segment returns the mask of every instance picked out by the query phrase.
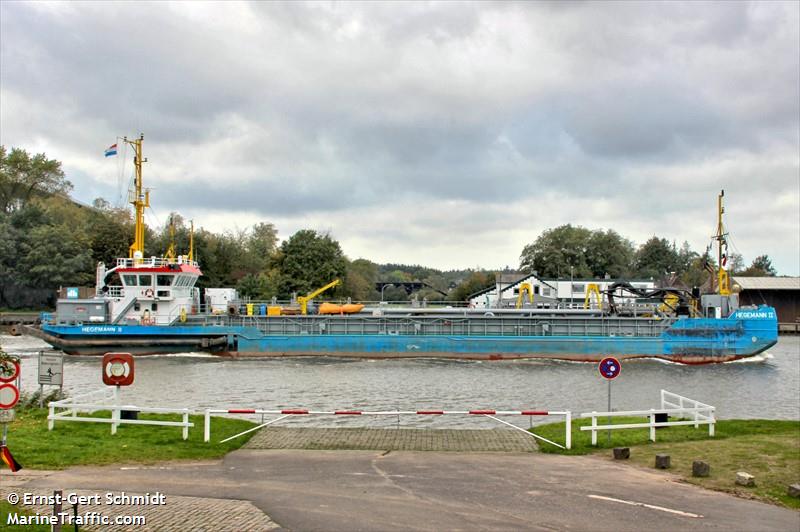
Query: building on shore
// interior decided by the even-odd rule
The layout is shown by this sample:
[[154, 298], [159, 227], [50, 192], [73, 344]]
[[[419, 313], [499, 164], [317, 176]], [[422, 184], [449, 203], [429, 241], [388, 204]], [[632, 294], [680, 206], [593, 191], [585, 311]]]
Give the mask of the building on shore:
[[[505, 273], [496, 275], [496, 284], [478, 292], [472, 294], [467, 298], [471, 308], [514, 308], [518, 303], [521, 289], [523, 293], [523, 302], [524, 307], [541, 308], [578, 308], [584, 308], [589, 285], [594, 284], [601, 293], [613, 284], [623, 280], [610, 278], [600, 279], [571, 278], [561, 279], [543, 279], [534, 274]], [[655, 282], [651, 280], [638, 280], [624, 280], [630, 282], [635, 288], [650, 289], [655, 288]], [[526, 284], [532, 291], [534, 303], [530, 305], [528, 297], [523, 291]], [[590, 296], [590, 305], [597, 307], [596, 296]], [[619, 302], [625, 302], [627, 298], [623, 295], [619, 297]]]
[[748, 277], [732, 275], [733, 283], [740, 287], [739, 300], [740, 305], [769, 305], [775, 308], [777, 313], [779, 322], [792, 324], [800, 322], [800, 277]]

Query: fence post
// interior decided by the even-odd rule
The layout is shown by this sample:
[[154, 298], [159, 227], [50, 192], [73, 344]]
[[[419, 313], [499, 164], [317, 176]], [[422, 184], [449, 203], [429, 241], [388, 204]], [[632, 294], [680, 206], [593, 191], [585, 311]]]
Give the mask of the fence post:
[[597, 430], [596, 411], [593, 411], [592, 413], [591, 420], [592, 418], [591, 442], [592, 446], [596, 446], [597, 444]]
[[708, 422], [709, 430], [709, 436], [713, 437], [715, 434], [715, 418], [714, 411], [713, 409], [709, 409], [709, 424]]
[[206, 408], [204, 418], [204, 442], [210, 442], [210, 410]]
[[48, 426], [48, 431], [52, 431], [54, 427], [55, 420], [53, 418], [55, 414], [55, 408], [52, 404], [49, 404]]
[[183, 414], [183, 423], [184, 423], [182, 435], [184, 441], [188, 439], [189, 427], [188, 425], [189, 421], [189, 414], [187, 409]]
[[571, 449], [571, 411], [566, 411], [566, 449]]
[[652, 409], [651, 408], [650, 419], [650, 441], [655, 442], [656, 440], [655, 414], [654, 410]]

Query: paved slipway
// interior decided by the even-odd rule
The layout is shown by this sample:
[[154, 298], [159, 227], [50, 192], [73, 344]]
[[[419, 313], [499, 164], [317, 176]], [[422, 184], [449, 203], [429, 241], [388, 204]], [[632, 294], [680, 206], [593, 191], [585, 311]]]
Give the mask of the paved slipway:
[[[714, 530], [725, 531], [800, 530], [800, 512], [697, 488], [677, 481], [673, 477], [593, 457], [574, 457], [522, 452], [461, 452], [425, 451], [259, 449], [250, 447], [233, 452], [219, 461], [179, 462], [150, 466], [75, 467], [68, 470], [13, 478], [7, 473], [0, 480], [0, 491], [51, 493], [54, 488], [87, 494], [108, 492], [145, 493], [158, 491], [166, 494], [166, 505], [139, 512], [140, 507], [127, 507], [115, 513], [147, 513], [147, 527], [135, 530], [294, 530], [298, 531], [469, 530]], [[97, 509], [108, 514], [109, 506]]]

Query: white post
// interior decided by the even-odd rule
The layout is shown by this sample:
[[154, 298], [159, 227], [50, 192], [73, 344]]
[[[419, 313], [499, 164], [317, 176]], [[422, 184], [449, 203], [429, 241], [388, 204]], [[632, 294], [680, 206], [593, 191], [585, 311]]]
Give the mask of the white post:
[[53, 418], [55, 414], [55, 407], [51, 404], [49, 405], [48, 426], [48, 431], [52, 431], [54, 427], [54, 423], [55, 421]]
[[709, 436], [713, 437], [715, 434], [715, 418], [713, 409], [709, 409], [709, 425], [708, 423], [709, 429]]
[[566, 414], [566, 449], [571, 449], [571, 411], [567, 411]]
[[591, 420], [592, 418], [591, 442], [592, 446], [596, 446], [597, 444], [597, 428], [596, 411], [594, 411], [593, 410]]
[[204, 442], [210, 442], [210, 413], [209, 409], [206, 409], [204, 419]]
[[189, 415], [188, 410], [183, 412], [183, 423], [184, 423], [182, 435], [184, 441], [188, 439], [189, 427], [188, 425], [189, 421]]
[[111, 434], [114, 435], [116, 434], [119, 423], [118, 422], [120, 418], [119, 401], [119, 386], [114, 386], [114, 404], [112, 409], [112, 413]]
[[651, 408], [650, 421], [650, 441], [655, 442], [656, 440], [655, 414], [654, 410], [652, 409]]

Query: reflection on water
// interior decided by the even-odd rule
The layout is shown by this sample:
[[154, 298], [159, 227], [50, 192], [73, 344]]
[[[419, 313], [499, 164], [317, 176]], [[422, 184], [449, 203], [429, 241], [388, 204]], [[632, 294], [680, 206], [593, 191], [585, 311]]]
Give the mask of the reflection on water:
[[[292, 407], [315, 409], [413, 410], [422, 409], [545, 409], [581, 412], [606, 410], [607, 384], [599, 375], [595, 364], [538, 360], [477, 362], [427, 359], [411, 360], [359, 360], [323, 357], [276, 359], [225, 359], [197, 353], [136, 358], [136, 384], [122, 392], [124, 402], [142, 405], [205, 408], [243, 407], [273, 409]], [[753, 418], [800, 419], [800, 337], [784, 337], [765, 355], [741, 362], [690, 367], [651, 359], [623, 362], [622, 374], [612, 383], [613, 409], [622, 410], [657, 407], [661, 388], [716, 406], [719, 418]], [[72, 395], [102, 387], [99, 357], [65, 357], [65, 390]], [[0, 343], [6, 351], [22, 357], [24, 391], [36, 390], [37, 352], [48, 347], [36, 338], [0, 336]], [[491, 420], [470, 418], [425, 416], [403, 418], [402, 426], [469, 427], [493, 427]], [[296, 418], [292, 424], [376, 426], [397, 424], [397, 419], [347, 418]]]

